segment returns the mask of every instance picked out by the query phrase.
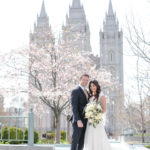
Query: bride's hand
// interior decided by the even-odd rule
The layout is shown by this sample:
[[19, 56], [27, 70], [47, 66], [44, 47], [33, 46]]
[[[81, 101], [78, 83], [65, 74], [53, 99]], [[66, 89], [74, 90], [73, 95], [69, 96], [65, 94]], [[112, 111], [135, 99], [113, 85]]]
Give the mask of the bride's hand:
[[79, 120], [78, 119], [77, 124], [79, 128], [83, 128], [83, 124], [81, 120]]

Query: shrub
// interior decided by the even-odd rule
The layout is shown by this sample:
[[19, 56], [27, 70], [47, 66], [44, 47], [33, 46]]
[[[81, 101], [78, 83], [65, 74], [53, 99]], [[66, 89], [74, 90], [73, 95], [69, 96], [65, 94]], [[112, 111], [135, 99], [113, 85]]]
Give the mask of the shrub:
[[37, 131], [34, 131], [34, 143], [37, 143], [39, 139], [39, 135]]
[[[39, 139], [39, 135], [37, 131], [34, 130], [34, 143], [37, 143]], [[26, 127], [25, 132], [25, 140], [28, 140], [28, 129]]]
[[8, 139], [8, 127], [4, 127], [2, 131], [2, 139], [4, 139], [3, 141], [5, 142], [5, 138], [6, 139]]
[[42, 139], [40, 140], [39, 140], [37, 144], [48, 144], [47, 139]]
[[49, 133], [46, 133], [46, 138], [51, 140], [55, 140], [56, 134], [54, 131], [50, 131]]
[[[48, 132], [41, 135], [44, 137], [46, 136], [46, 139], [51, 140], [55, 140], [56, 134], [54, 131], [48, 131]], [[64, 141], [66, 140], [66, 132], [62, 130], [61, 133], [61, 140]]]
[[61, 140], [66, 140], [66, 131], [63, 131], [62, 129], [61, 134]]
[[144, 147], [149, 148], [150, 148], [150, 145], [148, 145]]
[[[7, 142], [10, 144], [20, 144], [24, 142], [22, 141], [13, 141], [16, 140], [16, 136], [17, 136], [17, 140], [23, 140], [23, 130], [19, 128], [13, 127], [11, 127], [10, 130], [10, 141]], [[17, 129], [17, 134], [16, 132]]]
[[[7, 128], [9, 127], [4, 127], [2, 131], [3, 135], [2, 133], [2, 143], [6, 144], [7, 143], [12, 144], [16, 144], [27, 143], [27, 141], [20, 141], [23, 140], [23, 131], [22, 129], [14, 127], [11, 127]], [[37, 131], [34, 131], [34, 143], [37, 143], [39, 139], [39, 136]], [[24, 139], [27, 140], [28, 140], [28, 129], [25, 129], [25, 134], [24, 132], [25, 137]], [[8, 137], [9, 131], [10, 133], [10, 137]], [[19, 141], [15, 141], [16, 139], [16, 137], [17, 135], [17, 140]], [[9, 142], [8, 139], [8, 138], [10, 138]], [[16, 135], [16, 131], [17, 129], [17, 133]], [[0, 134], [1, 136], [1, 132]]]
[[[23, 138], [23, 130], [18, 128], [16, 129], [16, 127], [12, 127], [8, 128], [9, 127], [4, 127], [2, 131], [3, 135], [2, 133], [2, 141], [5, 143], [14, 144], [18, 144], [22, 143], [22, 141], [13, 141], [16, 140], [16, 136], [17, 136], [17, 138], [18, 140], [22, 140]], [[9, 134], [10, 131], [10, 137], [8, 136]], [[8, 142], [8, 137], [10, 139]], [[16, 134], [16, 130], [17, 130], [17, 134]]]

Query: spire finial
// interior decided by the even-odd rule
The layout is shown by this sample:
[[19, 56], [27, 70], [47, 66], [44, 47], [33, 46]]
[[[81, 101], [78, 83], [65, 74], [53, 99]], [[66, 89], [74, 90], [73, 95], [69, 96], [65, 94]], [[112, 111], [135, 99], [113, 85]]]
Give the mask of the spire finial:
[[80, 0], [73, 0], [72, 5], [73, 8], [81, 8], [81, 4]]
[[46, 13], [44, 0], [43, 1], [41, 9], [40, 17], [47, 17], [47, 14]]
[[109, 6], [108, 11], [108, 15], [111, 16], [113, 15], [113, 11], [112, 2], [113, 1], [109, 0]]

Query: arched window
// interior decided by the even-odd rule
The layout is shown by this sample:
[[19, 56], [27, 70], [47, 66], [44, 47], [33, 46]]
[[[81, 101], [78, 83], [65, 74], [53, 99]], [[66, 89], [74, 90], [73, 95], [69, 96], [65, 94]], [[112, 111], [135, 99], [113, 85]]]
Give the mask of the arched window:
[[109, 56], [108, 59], [109, 57], [109, 62], [113, 63], [115, 59], [115, 53], [113, 51], [109, 51], [108, 56]]
[[110, 59], [112, 63], [113, 60], [113, 54], [111, 52], [110, 56], [111, 58]]

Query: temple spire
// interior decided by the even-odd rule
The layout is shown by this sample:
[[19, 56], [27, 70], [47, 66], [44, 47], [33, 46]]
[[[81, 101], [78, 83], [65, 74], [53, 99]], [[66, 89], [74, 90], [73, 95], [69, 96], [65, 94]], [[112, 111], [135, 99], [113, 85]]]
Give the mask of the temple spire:
[[111, 16], [114, 14], [113, 11], [112, 2], [113, 1], [109, 0], [109, 6], [108, 11], [108, 15]]
[[46, 13], [44, 0], [43, 1], [41, 9], [40, 16], [41, 17], [47, 17], [47, 14]]
[[73, 8], [81, 8], [81, 4], [80, 0], [73, 0], [72, 5]]

